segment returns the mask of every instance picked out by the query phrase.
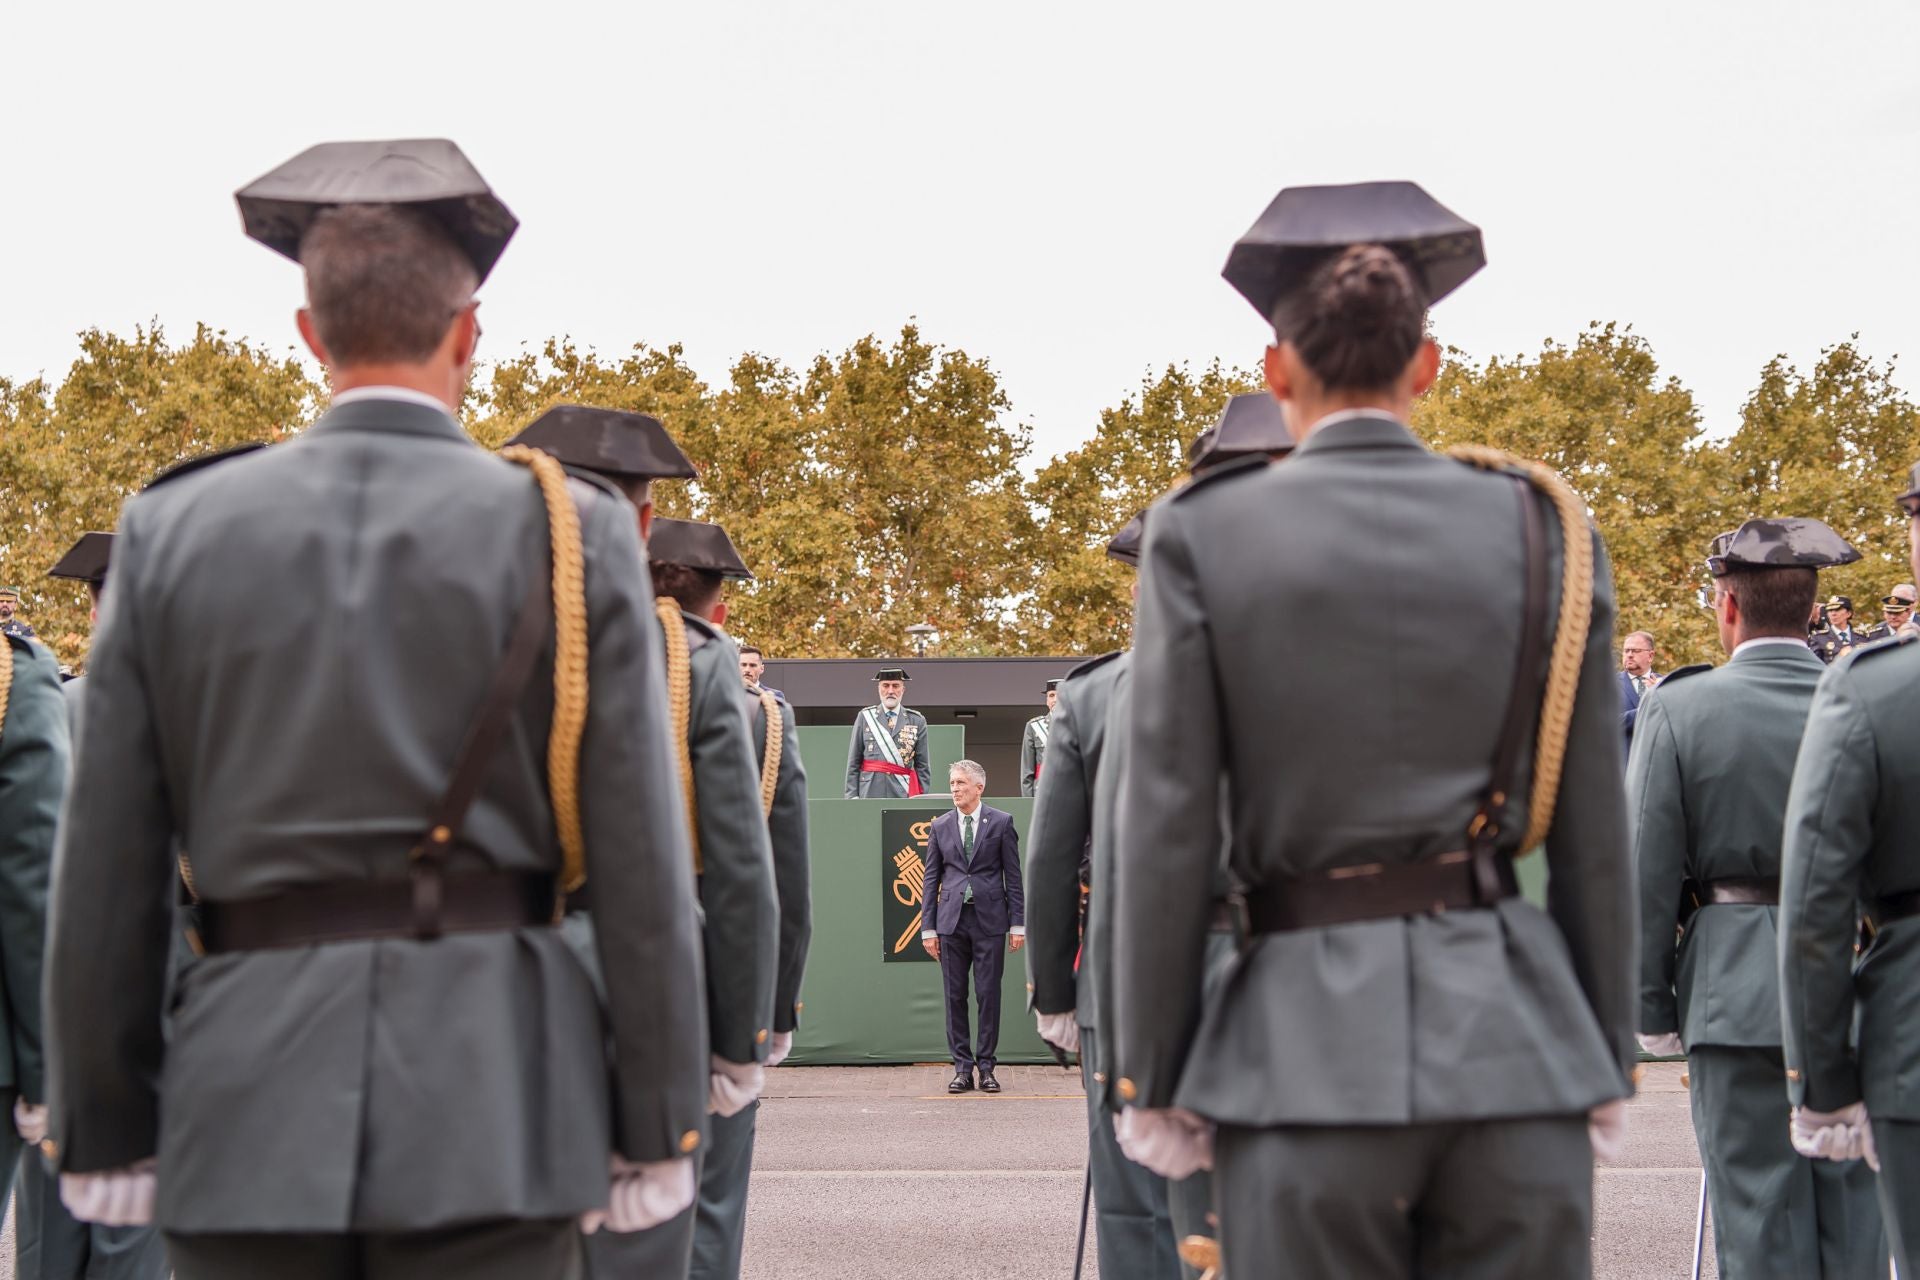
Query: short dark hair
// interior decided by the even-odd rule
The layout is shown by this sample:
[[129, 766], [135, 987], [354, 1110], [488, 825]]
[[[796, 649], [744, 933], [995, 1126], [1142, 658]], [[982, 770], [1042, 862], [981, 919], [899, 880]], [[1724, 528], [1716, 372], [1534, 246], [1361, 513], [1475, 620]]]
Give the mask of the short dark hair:
[[300, 243], [300, 260], [306, 272], [309, 308], [321, 343], [336, 366], [383, 362], [420, 363], [431, 357], [477, 286], [477, 274], [468, 259], [438, 222], [422, 211], [389, 205], [347, 205], [325, 210], [315, 217]]
[[1721, 586], [1737, 599], [1749, 633], [1799, 637], [1804, 635], [1817, 597], [1817, 575], [1814, 569], [1800, 567], [1735, 569], [1720, 579]]
[[1311, 372], [1331, 391], [1376, 391], [1390, 386], [1399, 378], [1425, 338], [1425, 299], [1405, 264], [1390, 250], [1378, 244], [1353, 245], [1319, 264], [1300, 287], [1282, 299], [1272, 316], [1277, 342], [1291, 343]]
[[725, 578], [717, 571], [691, 568], [674, 564], [656, 562], [652, 566], [655, 594], [672, 598], [685, 611], [703, 616], [710, 611], [721, 595]]
[[742, 656], [749, 653], [764, 658], [763, 652], [757, 645], [747, 644], [741, 646], [739, 651]]

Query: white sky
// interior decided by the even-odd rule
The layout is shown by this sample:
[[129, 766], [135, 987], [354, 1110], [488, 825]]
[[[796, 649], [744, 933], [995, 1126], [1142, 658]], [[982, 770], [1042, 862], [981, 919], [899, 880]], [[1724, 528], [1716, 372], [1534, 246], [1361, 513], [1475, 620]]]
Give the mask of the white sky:
[[310, 143], [355, 137], [449, 136], [459, 141], [524, 224], [485, 291], [486, 355], [562, 332], [607, 352], [678, 340], [711, 383], [748, 348], [797, 364], [916, 315], [928, 337], [991, 359], [1044, 457], [1085, 439], [1101, 410], [1169, 360], [1256, 359], [1264, 326], [1217, 275], [1231, 243], [1282, 185], [1410, 177], [1485, 230], [1490, 267], [1435, 311], [1439, 335], [1475, 354], [1531, 352], [1600, 318], [1631, 323], [1702, 401], [1710, 431], [1729, 431], [1762, 363], [1782, 352], [1804, 367], [1855, 330], [1875, 358], [1920, 358], [1920, 6], [1909, 1], [1671, 0], [1609, 3], [1129, 3], [681, 0], [669, 4], [113, 3], [12, 5], [0, 23], [7, 72], [0, 79], [0, 375], [64, 374], [86, 325], [122, 331], [155, 316], [182, 338], [197, 319], [276, 345], [293, 343], [298, 270], [241, 237], [231, 192]]

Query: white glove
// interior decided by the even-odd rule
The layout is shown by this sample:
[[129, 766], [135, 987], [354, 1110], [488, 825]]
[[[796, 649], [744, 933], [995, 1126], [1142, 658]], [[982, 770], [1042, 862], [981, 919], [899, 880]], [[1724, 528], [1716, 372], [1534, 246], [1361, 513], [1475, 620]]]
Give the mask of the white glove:
[[1593, 1108], [1589, 1113], [1589, 1138], [1595, 1160], [1605, 1163], [1610, 1163], [1620, 1158], [1624, 1151], [1627, 1126], [1627, 1105], [1625, 1099], [1615, 1099]]
[[767, 1058], [764, 1065], [768, 1068], [777, 1067], [786, 1060], [792, 1049], [794, 1034], [790, 1031], [782, 1033], [773, 1033]]
[[1869, 1119], [1863, 1102], [1857, 1102], [1835, 1112], [1820, 1112], [1801, 1107], [1792, 1108], [1789, 1139], [1796, 1152], [1808, 1158], [1842, 1161], [1864, 1158], [1875, 1173], [1879, 1172], [1879, 1162]]
[[732, 1062], [711, 1054], [709, 1113], [731, 1118], [758, 1098], [764, 1086], [764, 1068], [758, 1063], [741, 1064]]
[[1636, 1037], [1640, 1048], [1650, 1056], [1663, 1058], [1683, 1055], [1685, 1051], [1678, 1033], [1661, 1033], [1652, 1035], [1640, 1034]]
[[616, 1155], [612, 1157], [612, 1180], [608, 1208], [588, 1212], [580, 1216], [581, 1229], [589, 1235], [604, 1227], [618, 1234], [650, 1229], [675, 1217], [692, 1205], [698, 1187], [692, 1157], [680, 1157], [664, 1161], [633, 1164]]
[[16, 1129], [22, 1139], [29, 1145], [38, 1145], [48, 1134], [48, 1110], [44, 1104], [30, 1104], [20, 1097], [14, 1105], [13, 1118]]
[[1200, 1170], [1213, 1168], [1214, 1124], [1182, 1108], [1146, 1109], [1126, 1107], [1114, 1120], [1117, 1143], [1128, 1159], [1168, 1179], [1182, 1179]]
[[1077, 1020], [1074, 1013], [1049, 1014], [1036, 1012], [1038, 1031], [1042, 1038], [1066, 1053], [1078, 1053], [1079, 1043]]
[[95, 1173], [63, 1173], [60, 1177], [61, 1198], [69, 1212], [78, 1220], [116, 1227], [150, 1225], [153, 1215], [156, 1192], [155, 1161], [151, 1158], [117, 1170]]

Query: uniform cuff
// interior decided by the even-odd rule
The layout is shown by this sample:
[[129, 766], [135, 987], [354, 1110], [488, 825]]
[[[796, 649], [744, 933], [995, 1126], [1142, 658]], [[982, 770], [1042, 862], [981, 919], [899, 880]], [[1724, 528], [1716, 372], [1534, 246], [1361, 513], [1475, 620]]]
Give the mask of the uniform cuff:
[[923, 930], [921, 934], [922, 940], [934, 939], [938, 937], [937, 931], [932, 930]]
[[1024, 936], [1025, 932], [1024, 925], [1014, 925], [1010, 927], [1010, 934], [1018, 936]]

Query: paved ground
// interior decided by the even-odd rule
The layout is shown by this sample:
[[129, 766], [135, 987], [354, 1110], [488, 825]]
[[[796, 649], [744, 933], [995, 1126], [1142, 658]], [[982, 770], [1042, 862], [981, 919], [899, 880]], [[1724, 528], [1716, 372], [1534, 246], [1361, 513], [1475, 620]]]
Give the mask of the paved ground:
[[[1076, 1077], [1050, 1068], [1002, 1068], [1004, 1094], [947, 1096], [943, 1068], [806, 1068], [774, 1071], [762, 1110], [745, 1272], [755, 1280], [914, 1276], [947, 1271], [962, 1257], [969, 1277], [1069, 1277], [1082, 1175], [1084, 1104]], [[1651, 1280], [1689, 1275], [1700, 1176], [1679, 1067], [1653, 1066], [1631, 1108], [1628, 1152], [1621, 1164], [1598, 1173], [1595, 1245], [1597, 1280]]]
[[[1063, 1278], [1070, 1275], [1082, 1175], [1084, 1104], [1076, 1075], [1044, 1068], [1002, 1068], [1003, 1095], [945, 1095], [946, 1067], [799, 1068], [774, 1071], [762, 1110], [745, 1273], [754, 1280], [904, 1280], [959, 1271], [971, 1277]], [[1595, 1248], [1597, 1280], [1656, 1280], [1688, 1276], [1700, 1173], [1678, 1067], [1654, 1066], [1631, 1108], [1628, 1155], [1619, 1166], [1598, 1171]], [[11, 1222], [0, 1237], [0, 1277], [14, 1272]]]

